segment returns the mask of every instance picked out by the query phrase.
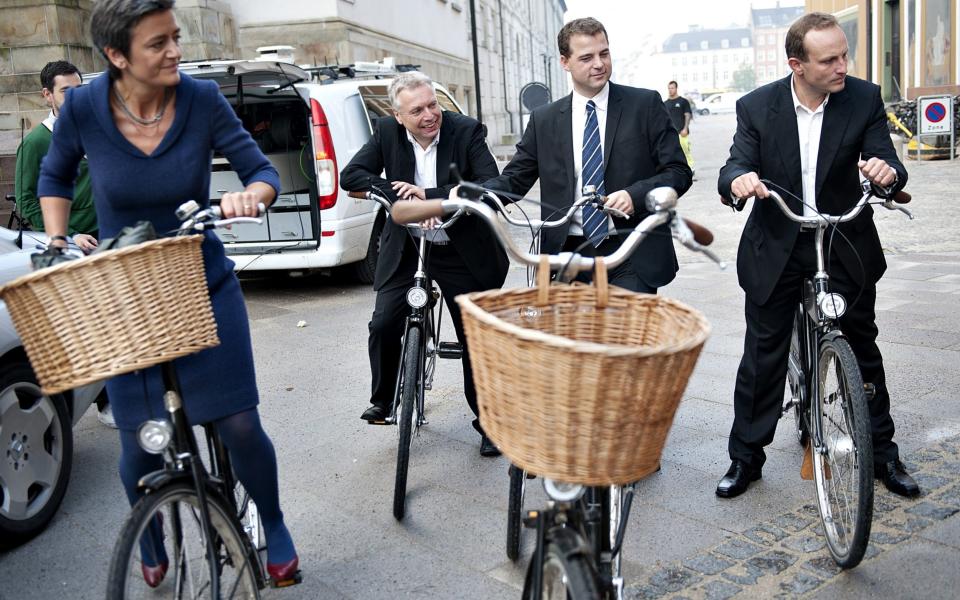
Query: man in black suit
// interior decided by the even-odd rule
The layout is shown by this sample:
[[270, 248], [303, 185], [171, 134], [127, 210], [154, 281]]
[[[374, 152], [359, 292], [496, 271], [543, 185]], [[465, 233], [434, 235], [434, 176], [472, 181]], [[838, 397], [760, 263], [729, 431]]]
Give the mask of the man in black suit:
[[[617, 249], [625, 237], [648, 213], [643, 202], [648, 191], [666, 185], [682, 194], [691, 186], [692, 174], [658, 92], [609, 83], [612, 67], [606, 32], [601, 22], [588, 18], [571, 21], [561, 29], [558, 38], [561, 66], [571, 74], [575, 92], [533, 112], [514, 156], [501, 175], [484, 185], [524, 196], [539, 177], [542, 218], [549, 219], [564, 213], [580, 196], [582, 185], [597, 185], [598, 190], [607, 193], [606, 205], [628, 214], [629, 218], [612, 218], [585, 208], [569, 228], [543, 229], [540, 249], [547, 254], [573, 249], [585, 255], [609, 255]], [[653, 293], [674, 278], [678, 266], [669, 230], [665, 225], [642, 243], [629, 260], [609, 272], [610, 283], [630, 290]]]
[[[756, 197], [739, 245], [737, 264], [740, 285], [745, 291], [746, 336], [735, 388], [734, 417], [728, 448], [733, 464], [717, 486], [716, 495], [731, 498], [743, 493], [752, 481], [759, 479], [765, 458], [763, 448], [773, 440], [783, 398], [793, 313], [799, 298], [801, 279], [815, 271], [815, 233], [786, 218], [771, 200], [761, 177], [790, 192], [781, 194], [795, 212], [840, 214], [861, 198], [861, 175], [884, 197], [903, 189], [908, 177], [890, 142], [879, 86], [846, 75], [848, 45], [844, 34], [833, 15], [812, 13], [798, 19], [787, 33], [785, 47], [792, 75], [751, 92], [737, 103], [737, 129], [728, 161], [719, 173], [719, 194], [730, 199]], [[875, 321], [876, 284], [887, 267], [869, 206], [855, 219], [840, 226], [829, 256], [831, 287], [853, 303], [839, 322], [858, 359], [864, 382], [876, 386], [870, 406], [876, 476], [893, 492], [911, 497], [920, 491], [899, 460], [881, 356], [875, 341], [878, 333]]]
[[[473, 414], [478, 415], [476, 397], [459, 308], [454, 299], [459, 294], [501, 287], [509, 267], [506, 255], [484, 223], [473, 217], [463, 217], [450, 227], [441, 231], [425, 229], [414, 234], [387, 218], [381, 238], [381, 247], [374, 283], [377, 293], [373, 315], [369, 324], [369, 351], [372, 374], [372, 405], [360, 417], [370, 423], [383, 424], [391, 409], [399, 365], [404, 321], [409, 309], [405, 300], [406, 292], [411, 286], [419, 252], [417, 235], [428, 235], [428, 275], [440, 285], [459, 340], [463, 347], [464, 392]], [[445, 198], [457, 182], [450, 182], [449, 164], [456, 163], [464, 180], [479, 182], [498, 175], [498, 168], [485, 142], [485, 128], [475, 119], [440, 109], [430, 78], [421, 73], [409, 72], [395, 77], [388, 91], [395, 116], [377, 119], [371, 139], [356, 153], [340, 175], [342, 189], [363, 192], [373, 187], [390, 196], [390, 200]], [[485, 435], [476, 418], [473, 424], [481, 435], [481, 455], [494, 457], [500, 453]], [[386, 170], [386, 180], [380, 176]]]

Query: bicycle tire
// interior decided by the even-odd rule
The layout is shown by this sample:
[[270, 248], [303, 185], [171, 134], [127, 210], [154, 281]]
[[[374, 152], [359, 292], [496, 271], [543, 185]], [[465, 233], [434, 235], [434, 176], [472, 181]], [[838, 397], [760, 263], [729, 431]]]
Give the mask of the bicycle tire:
[[[193, 483], [179, 482], [166, 485], [144, 496], [135, 504], [120, 533], [111, 558], [107, 586], [107, 597], [113, 600], [136, 600], [140, 598], [176, 598], [211, 599], [210, 568], [198, 510], [199, 502]], [[211, 526], [215, 530], [218, 561], [216, 568], [220, 582], [220, 598], [235, 600], [259, 600], [259, 590], [254, 569], [242, 538], [243, 533], [237, 530], [227, 503], [209, 491], [206, 497]], [[145, 535], [161, 538], [169, 569], [156, 589], [145, 584], [141, 570], [142, 562], [140, 539]], [[160, 562], [156, 554], [150, 563]], [[153, 527], [153, 533], [147, 533], [147, 527]], [[156, 531], [156, 527], [162, 528], [162, 534]]]
[[523, 526], [522, 517], [526, 475], [523, 470], [511, 464], [509, 471], [509, 486], [506, 541], [506, 555], [512, 561], [516, 561], [519, 556], [522, 530]]
[[874, 491], [871, 422], [861, 374], [853, 352], [847, 340], [841, 337], [832, 337], [821, 342], [818, 357], [819, 378], [817, 400], [820, 404], [818, 415], [824, 448], [813, 452], [814, 472], [818, 504], [829, 551], [835, 562], [843, 569], [855, 567], [863, 558], [869, 539], [872, 522]]
[[420, 330], [416, 327], [409, 327], [405, 337], [401, 391], [401, 405], [398, 419], [399, 435], [393, 504], [393, 515], [398, 521], [403, 519], [405, 512], [405, 504], [409, 458], [409, 454], [413, 422], [413, 411], [419, 387], [420, 363], [419, 357], [420, 349]]
[[574, 532], [568, 528], [555, 527], [547, 534], [541, 578], [542, 586], [540, 599], [535, 597], [533, 588], [534, 560], [529, 566], [524, 586], [523, 596], [524, 600], [600, 600], [601, 596], [594, 573], [590, 566], [591, 558], [586, 549], [586, 543]]
[[797, 310], [795, 314], [788, 359], [786, 386], [786, 393], [797, 402], [793, 406], [794, 427], [798, 442], [801, 447], [805, 447], [809, 438], [807, 403], [807, 390], [805, 386], [808, 378], [803, 377], [804, 362], [800, 350], [799, 336], [805, 324], [805, 318], [801, 306]]

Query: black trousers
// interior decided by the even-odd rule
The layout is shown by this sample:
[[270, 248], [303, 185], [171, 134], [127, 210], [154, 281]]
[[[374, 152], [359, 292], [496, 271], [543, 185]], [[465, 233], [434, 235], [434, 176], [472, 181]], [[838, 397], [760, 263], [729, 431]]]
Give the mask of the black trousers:
[[[651, 286], [645, 282], [635, 270], [629, 259], [616, 267], [608, 270], [608, 283], [634, 292], [649, 293], [653, 294], [657, 293], [657, 288]], [[583, 256], [592, 257], [599, 255], [608, 256], [617, 250], [625, 238], [618, 235], [614, 235], [605, 239], [599, 247], [595, 247], [582, 236], [568, 236], [563, 244], [562, 251], [577, 252]], [[586, 283], [591, 283], [593, 276], [593, 272], [581, 272], [574, 280]]]
[[[739, 459], [754, 468], [760, 468], [765, 460], [764, 447], [773, 440], [784, 397], [788, 354], [795, 307], [800, 300], [802, 279], [816, 271], [815, 236], [813, 232], [801, 232], [785, 268], [769, 299], [763, 305], [753, 302], [748, 295], [745, 302], [746, 330], [743, 355], [737, 375], [734, 396], [734, 419], [729, 441], [730, 459]], [[874, 384], [876, 394], [869, 404], [875, 463], [898, 459], [898, 448], [892, 440], [895, 428], [890, 413], [890, 399], [886, 385], [882, 357], [876, 342], [878, 331], [875, 321], [876, 286], [870, 283], [862, 288], [835, 257], [827, 266], [832, 291], [841, 293], [850, 305], [839, 321], [839, 327], [850, 343], [859, 364], [864, 382]], [[833, 243], [847, 243], [837, 237]]]
[[[406, 318], [411, 310], [406, 301], [407, 290], [412, 286], [417, 265], [418, 245], [411, 240], [407, 240], [401, 261], [396, 271], [377, 293], [374, 310], [369, 326], [368, 348], [372, 374], [372, 404], [389, 407], [393, 400], [402, 352], [402, 337]], [[477, 400], [462, 322], [460, 310], [454, 299], [458, 294], [487, 290], [467, 268], [456, 250], [450, 245], [428, 244], [427, 272], [430, 279], [437, 282], [441, 290], [459, 342], [463, 348], [464, 395], [473, 414], [478, 415]], [[482, 433], [478, 419], [474, 419], [473, 426]]]

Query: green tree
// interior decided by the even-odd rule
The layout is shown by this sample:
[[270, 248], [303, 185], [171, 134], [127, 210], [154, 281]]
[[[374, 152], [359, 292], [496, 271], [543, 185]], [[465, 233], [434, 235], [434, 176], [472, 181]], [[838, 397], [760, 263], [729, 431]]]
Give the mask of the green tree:
[[753, 90], [756, 86], [756, 78], [754, 70], [751, 66], [743, 62], [734, 73], [732, 82], [735, 90], [738, 91], [747, 92]]

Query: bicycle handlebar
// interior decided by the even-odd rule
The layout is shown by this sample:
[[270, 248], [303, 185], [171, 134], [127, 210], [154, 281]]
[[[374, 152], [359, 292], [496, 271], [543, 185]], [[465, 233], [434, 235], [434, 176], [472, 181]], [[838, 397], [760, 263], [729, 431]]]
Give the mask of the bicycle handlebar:
[[[401, 203], [422, 204], [433, 202], [440, 202], [437, 200], [413, 201], [407, 200], [401, 201], [391, 204], [386, 198], [371, 189], [370, 191], [365, 192], [351, 191], [347, 193], [350, 198], [370, 200], [379, 203], [387, 213], [392, 216], [396, 206]], [[408, 220], [402, 223], [393, 218], [395, 223], [406, 226], [412, 229], [422, 229], [418, 224], [433, 217], [441, 217], [443, 212], [418, 220]], [[427, 231], [435, 231], [445, 229], [457, 221], [460, 215], [454, 215], [454, 217]]]
[[[725, 269], [725, 264], [705, 246], [712, 241], [712, 234], [704, 227], [693, 223], [692, 227], [677, 215], [675, 210], [677, 199], [675, 190], [663, 187], [652, 190], [646, 197], [647, 208], [653, 213], [643, 219], [614, 253], [604, 258], [605, 265], [612, 267], [620, 265], [655, 228], [667, 223], [671, 224], [671, 234], [689, 249], [703, 253]], [[398, 201], [392, 206], [391, 218], [400, 225], [418, 222], [455, 211], [461, 211], [478, 216], [490, 227], [510, 255], [520, 263], [532, 266], [540, 265], [540, 257], [522, 250], [517, 247], [492, 208], [480, 202], [456, 197], [453, 192], [448, 200], [412, 201]], [[563, 252], [557, 255], [548, 255], [550, 269], [561, 271], [561, 279], [571, 279], [579, 272], [594, 269], [594, 259], [575, 253]]]

